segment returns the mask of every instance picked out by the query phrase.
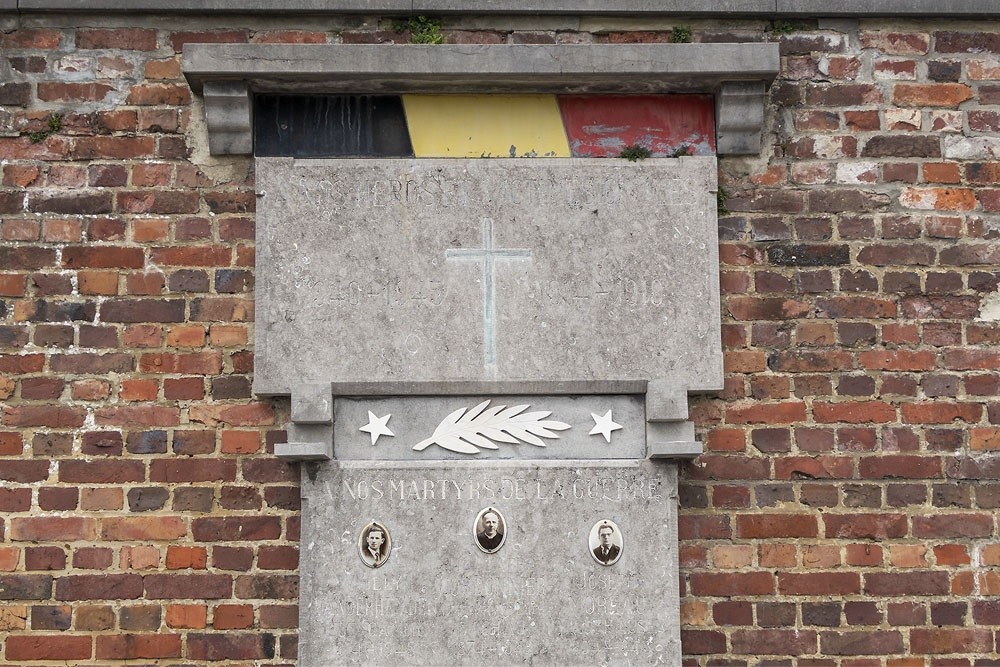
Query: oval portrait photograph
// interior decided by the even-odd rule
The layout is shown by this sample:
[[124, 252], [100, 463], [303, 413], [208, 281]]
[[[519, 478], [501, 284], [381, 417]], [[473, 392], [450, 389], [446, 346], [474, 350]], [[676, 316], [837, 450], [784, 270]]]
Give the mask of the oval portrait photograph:
[[381, 523], [371, 522], [363, 528], [360, 534], [358, 545], [360, 556], [365, 565], [372, 568], [379, 568], [388, 560], [391, 550], [391, 538], [389, 532]]
[[609, 566], [615, 564], [622, 555], [623, 547], [623, 539], [621, 531], [615, 522], [606, 519], [597, 522], [592, 528], [589, 535], [589, 545], [592, 555], [596, 561], [602, 565]]
[[486, 507], [480, 511], [474, 522], [473, 529], [474, 538], [479, 549], [486, 553], [493, 553], [497, 551], [503, 546], [506, 536], [506, 522], [499, 510], [493, 507]]

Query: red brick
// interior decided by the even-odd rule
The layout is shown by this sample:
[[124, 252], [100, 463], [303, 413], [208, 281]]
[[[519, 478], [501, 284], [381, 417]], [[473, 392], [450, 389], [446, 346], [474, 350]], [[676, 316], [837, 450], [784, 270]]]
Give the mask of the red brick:
[[719, 597], [762, 595], [773, 595], [775, 591], [774, 575], [768, 572], [726, 573], [713, 572], [694, 572], [690, 574], [691, 595]]
[[855, 572], [816, 572], [804, 573], [778, 572], [778, 592], [783, 595], [826, 596], [858, 595], [861, 591], [861, 579], [859, 574]]
[[132, 159], [153, 157], [155, 150], [154, 142], [152, 137], [99, 137], [81, 137], [76, 140], [73, 156], [79, 159]]
[[993, 634], [991, 630], [984, 628], [915, 628], [910, 631], [910, 646], [912, 651], [921, 655], [936, 654], [986, 654], [993, 651]]
[[16, 407], [4, 406], [3, 411], [2, 423], [8, 426], [25, 427], [78, 428], [83, 426], [87, 411], [83, 408], [63, 406], [29, 406], [25, 405]]
[[80, 517], [15, 517], [10, 520], [10, 533], [9, 538], [14, 541], [27, 541], [36, 542], [94, 540], [97, 535], [97, 524], [95, 519]]
[[210, 426], [225, 424], [232, 426], [266, 426], [274, 423], [274, 413], [273, 406], [269, 403], [259, 402], [241, 405], [223, 404], [192, 405], [189, 410], [190, 421], [201, 423]]
[[147, 599], [192, 599], [197, 600], [230, 598], [233, 592], [232, 578], [226, 575], [194, 574], [190, 575], [172, 574], [148, 574], [144, 578]]
[[[159, 373], [205, 375], [219, 375], [222, 370], [222, 353], [218, 351], [206, 351], [193, 353], [154, 353], [144, 354], [140, 357], [139, 370], [144, 373]], [[199, 328], [203, 340], [204, 332]]]
[[167, 569], [175, 570], [178, 569], [206, 569], [207, 559], [207, 551], [205, 547], [195, 547], [169, 546], [167, 552], [166, 565]]
[[39, 82], [37, 86], [37, 94], [39, 100], [50, 102], [56, 101], [71, 102], [100, 102], [111, 92], [115, 90], [113, 86], [103, 83]]
[[167, 627], [179, 629], [201, 629], [207, 627], [207, 606], [199, 604], [170, 604], [166, 606], [166, 621]]
[[826, 514], [822, 515], [825, 530], [824, 535], [829, 538], [874, 539], [902, 538], [906, 536], [908, 527], [906, 516], [901, 514], [865, 514], [853, 513], [851, 514]]
[[904, 652], [903, 635], [898, 631], [865, 630], [867, 631], [849, 632], [839, 631], [821, 633], [820, 652], [825, 655], [890, 655]]
[[104, 660], [155, 659], [181, 657], [181, 635], [160, 633], [147, 635], [131, 634], [105, 635], [97, 637], [96, 652], [96, 658]]
[[982, 415], [982, 406], [978, 404], [964, 403], [922, 402], [923, 403], [902, 404], [901, 409], [903, 421], [915, 424], [945, 424], [957, 421], [973, 423], [978, 422]]
[[913, 516], [913, 536], [919, 538], [978, 538], [988, 537], [992, 534], [994, 519], [992, 515], [984, 514], [971, 514], [966, 512], [959, 514], [941, 514], [933, 516]]
[[968, 85], [955, 83], [916, 84], [903, 83], [894, 85], [893, 94], [893, 102], [898, 105], [903, 106], [932, 107], [956, 107], [963, 102], [972, 98], [973, 94], [972, 90]]
[[81, 29], [76, 31], [76, 47], [80, 49], [116, 49], [150, 51], [156, 49], [156, 30], [137, 28], [120, 28], [116, 29]]
[[8, 636], [6, 643], [6, 660], [37, 661], [49, 660], [53, 661], [90, 660], [92, 656], [92, 638], [88, 636], [58, 635], [47, 635], [35, 633], [29, 636], [20, 636], [16, 635]]
[[759, 538], [790, 537], [818, 537], [818, 527], [816, 517], [811, 515], [801, 514], [757, 514], [753, 515], [741, 515], [737, 517], [736, 536], [750, 539]]
[[100, 426], [119, 426], [128, 428], [157, 426], [166, 427], [180, 425], [180, 410], [175, 407], [167, 407], [151, 405], [134, 405], [109, 408], [100, 408], [95, 411], [95, 423]]
[[754, 404], [742, 407], [728, 407], [726, 413], [726, 421], [733, 424], [759, 423], [768, 424], [776, 424], [791, 423], [806, 420], [806, 407], [804, 402], [785, 402], [769, 404]]
[[234, 481], [236, 477], [236, 461], [225, 459], [201, 458], [187, 458], [180, 460], [154, 460], [150, 462], [150, 468], [149, 481], [154, 482], [177, 483], [188, 482], [225, 481]]
[[299, 559], [299, 551], [297, 547], [285, 546], [261, 546], [258, 551], [258, 568], [265, 570], [294, 570], [298, 567]]
[[192, 524], [192, 532], [195, 540], [201, 542], [230, 541], [253, 541], [278, 539], [281, 535], [281, 520], [276, 517], [205, 517], [193, 519]]
[[896, 420], [896, 414], [895, 407], [880, 401], [868, 401], [850, 402], [846, 401], [837, 403], [827, 403], [817, 402], [813, 404], [813, 411], [817, 422], [826, 423], [842, 422], [847, 423], [888, 423]]
[[774, 478], [779, 480], [792, 479], [849, 479], [853, 474], [853, 460], [847, 457], [821, 456], [816, 457], [800, 456], [782, 457], [774, 459]]
[[873, 478], [878, 479], [891, 478], [932, 479], [942, 477], [942, 457], [932, 456], [884, 455], [862, 457], [859, 462], [859, 473], [862, 478]]
[[950, 591], [949, 575], [945, 572], [936, 572], [925, 571], [900, 573], [890, 572], [873, 572], [864, 574], [864, 592], [870, 595], [895, 597], [904, 596], [920, 596], [947, 595]]
[[159, 516], [155, 517], [107, 517], [101, 520], [101, 537], [106, 540], [117, 541], [144, 541], [175, 540], [186, 535], [187, 529], [183, 519], [175, 516]]
[[189, 633], [187, 642], [189, 659], [215, 661], [224, 660], [260, 660], [274, 657], [274, 650], [273, 641], [266, 641], [266, 637], [259, 633], [236, 633], [231, 632], [214, 634]]
[[735, 630], [732, 635], [732, 653], [739, 655], [779, 655], [783, 656], [794, 655], [810, 655], [815, 653], [817, 648], [817, 635], [814, 631], [794, 629], [790, 630], [780, 629]]
[[145, 462], [133, 460], [125, 461], [103, 460], [92, 461], [62, 460], [59, 464], [59, 481], [73, 483], [108, 484], [118, 484], [144, 481], [145, 475]]
[[217, 630], [221, 630], [244, 629], [252, 627], [254, 620], [253, 606], [244, 604], [220, 604], [214, 608], [212, 626]]
[[111, 574], [104, 573], [92, 575], [78, 575], [62, 577], [56, 581], [56, 590], [55, 599], [60, 600], [113, 600], [136, 599], [142, 596], [143, 588], [143, 577], [137, 574]]

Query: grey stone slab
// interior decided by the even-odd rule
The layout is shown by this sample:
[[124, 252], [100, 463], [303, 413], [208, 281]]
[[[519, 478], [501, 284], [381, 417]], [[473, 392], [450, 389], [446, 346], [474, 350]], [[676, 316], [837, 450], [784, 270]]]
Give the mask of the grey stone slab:
[[707, 4], [694, 0], [675, 0], [668, 2], [653, 0], [621, 0], [612, 4], [598, 0], [562, 0], [558, 2], [539, 0], [509, 0], [500, 4], [485, 0], [300, 0], [282, 2], [278, 0], [206, 0], [195, 2], [187, 0], [30, 0], [0, 0], [0, 11], [50, 11], [191, 13], [198, 14], [280, 14], [286, 18], [289, 14], [354, 14], [387, 12], [399, 14], [520, 14], [555, 14], [665, 16], [713, 16], [732, 15], [755, 16], [858, 16], [999, 16], [1000, 10], [992, 0], [954, 0], [944, 3], [933, 0], [888, 0], [877, 3], [859, 0], [720, 0]]
[[1000, 8], [994, 0], [951, 0], [945, 3], [938, 0], [882, 0], [876, 3], [866, 0], [776, 0], [777, 14], [789, 16], [855, 16], [859, 17], [874, 16], [910, 16], [931, 17], [995, 16], [1000, 15]]
[[[644, 404], [640, 396], [587, 396], [421, 397], [399, 397], [376, 399], [336, 399], [335, 404], [334, 455], [337, 460], [531, 459], [641, 459], [646, 457]], [[463, 453], [450, 450], [435, 441], [419, 450], [413, 449], [431, 438], [446, 417], [458, 410], [473, 408], [485, 400], [491, 400], [482, 412], [500, 406], [529, 405], [522, 413], [549, 412], [542, 420], [562, 422], [571, 428], [551, 431], [557, 438], [539, 438], [543, 444], [493, 442], [497, 448], [479, 447], [477, 453]], [[369, 433], [359, 429], [369, 423], [369, 411], [379, 418], [391, 415], [386, 425], [394, 435], [379, 437], [373, 445]], [[600, 433], [590, 434], [597, 424], [594, 414], [603, 417], [609, 409], [614, 423], [622, 428], [609, 431], [610, 443]], [[473, 423], [466, 427], [467, 431], [476, 434]]]
[[12, 13], [18, 11], [18, 0], [0, 0], [0, 13]]
[[332, 384], [333, 395], [342, 397], [428, 395], [441, 396], [472, 395], [561, 395], [584, 394], [646, 394], [648, 383], [644, 380], [571, 381], [517, 380], [508, 382], [500, 381], [453, 381], [449, 382], [437, 381], [336, 382]]
[[289, 461], [326, 461], [332, 459], [332, 444], [329, 440], [325, 442], [283, 443], [277, 443], [274, 449], [274, 453], [277, 458]]
[[257, 91], [309, 90], [350, 91], [354, 93], [396, 92], [551, 91], [583, 92], [587, 91], [660, 92], [675, 90], [712, 90], [724, 81], [772, 81], [781, 65], [777, 43], [685, 44], [467, 45], [387, 45], [188, 44], [184, 46], [182, 68], [192, 87], [200, 91], [206, 81], [249, 80]]
[[[676, 467], [662, 462], [567, 462], [409, 463], [336, 462], [320, 466], [305, 466], [302, 477], [303, 511], [299, 648], [300, 667], [339, 665], [680, 665], [676, 492]], [[600, 565], [591, 554], [589, 532], [601, 519], [615, 522], [624, 543], [619, 560], [612, 566]], [[490, 506], [500, 511], [506, 525], [505, 542], [496, 553], [483, 553], [475, 543], [472, 526], [479, 512]], [[358, 545], [361, 530], [370, 522], [380, 522], [390, 533], [392, 549], [383, 565], [373, 570], [362, 562]]]
[[672, 380], [690, 391], [716, 390], [722, 387], [716, 215], [716, 158], [693, 157], [644, 161], [560, 159], [450, 160], [327, 160], [257, 159], [256, 181], [258, 190], [255, 391], [265, 394], [286, 394], [300, 382], [464, 382]]

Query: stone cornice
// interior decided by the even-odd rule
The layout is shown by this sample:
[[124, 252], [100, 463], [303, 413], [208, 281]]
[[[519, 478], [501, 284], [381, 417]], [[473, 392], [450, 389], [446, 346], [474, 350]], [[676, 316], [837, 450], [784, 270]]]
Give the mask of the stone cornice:
[[456, 14], [505, 15], [509, 14], [671, 16], [712, 17], [720, 16], [797, 17], [968, 17], [1000, 16], [1000, 7], [992, 0], [840, 0], [718, 0], [708, 3], [697, 0], [619, 0], [611, 4], [600, 0], [507, 0], [499, 4], [488, 0], [0, 0], [0, 13], [69, 12], [115, 13], [224, 14], [270, 14], [285, 17], [297, 14], [379, 14], [402, 15], [420, 14], [439, 15]]
[[351, 93], [356, 94], [423, 92], [626, 93], [704, 92], [716, 94], [719, 154], [746, 154], [759, 152], [764, 97], [779, 68], [778, 45], [771, 43], [734, 44], [522, 45], [275, 45], [188, 44], [184, 46], [183, 71], [193, 89], [204, 94], [211, 153], [251, 153], [251, 95], [255, 92]]

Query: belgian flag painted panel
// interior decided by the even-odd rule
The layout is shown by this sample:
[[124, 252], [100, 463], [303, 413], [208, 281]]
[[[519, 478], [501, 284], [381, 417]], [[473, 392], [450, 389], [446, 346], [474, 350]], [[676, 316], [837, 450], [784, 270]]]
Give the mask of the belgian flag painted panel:
[[255, 155], [260, 156], [328, 157], [414, 157], [400, 96], [336, 95], [257, 95], [255, 99]]
[[627, 146], [638, 145], [650, 151], [653, 157], [671, 157], [679, 154], [696, 155], [714, 155], [716, 151], [714, 129], [714, 104], [712, 96], [704, 95], [593, 96], [559, 96], [559, 103], [573, 157], [615, 157]]
[[415, 157], [446, 157], [465, 158], [488, 157], [571, 157], [557, 100], [554, 95], [403, 95], [403, 101]]

